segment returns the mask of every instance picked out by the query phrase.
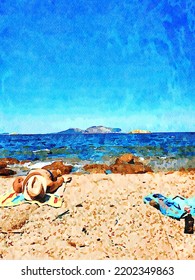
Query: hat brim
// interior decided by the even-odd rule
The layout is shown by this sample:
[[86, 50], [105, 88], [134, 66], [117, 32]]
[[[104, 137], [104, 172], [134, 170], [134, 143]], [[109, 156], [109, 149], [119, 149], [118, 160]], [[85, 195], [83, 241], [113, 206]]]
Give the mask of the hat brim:
[[[35, 175], [30, 178], [37, 177], [38, 177], [42, 184], [43, 195], [44, 195], [46, 194], [47, 186], [46, 180], [43, 176], [39, 175]], [[35, 195], [35, 198], [31, 197], [29, 194], [26, 186], [24, 186], [24, 190], [23, 194], [25, 199], [28, 200], [37, 200], [35, 199], [36, 197]]]

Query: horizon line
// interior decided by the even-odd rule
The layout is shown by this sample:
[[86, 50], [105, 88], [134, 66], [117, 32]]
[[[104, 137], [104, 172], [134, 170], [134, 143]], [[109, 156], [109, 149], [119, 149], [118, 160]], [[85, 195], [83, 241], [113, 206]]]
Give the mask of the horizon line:
[[195, 133], [195, 131], [152, 131], [144, 133], [140, 132], [126, 132], [122, 131], [118, 132], [107, 132], [91, 133], [87, 132], [75, 133], [69, 133], [58, 131], [60, 132], [50, 132], [40, 133], [42, 132], [36, 133], [25, 133], [10, 132], [12, 133], [6, 132], [0, 132], [0, 135], [10, 136], [25, 135], [40, 135], [55, 134], [59, 134], [74, 135], [78, 135], [83, 134], [81, 135], [94, 134], [147, 134], [145, 135], [149, 134], [164, 133]]

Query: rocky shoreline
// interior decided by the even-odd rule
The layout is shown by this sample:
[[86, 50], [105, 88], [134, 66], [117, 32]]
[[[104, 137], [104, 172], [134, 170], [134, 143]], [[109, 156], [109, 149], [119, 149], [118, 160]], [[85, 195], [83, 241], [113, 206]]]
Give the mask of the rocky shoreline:
[[[109, 165], [105, 164], [99, 164], [95, 163], [93, 164], [87, 164], [83, 166], [83, 172], [88, 174], [95, 173], [95, 174], [99, 173], [104, 174], [102, 173], [109, 174], [113, 173], [116, 174], [140, 174], [148, 172], [153, 172], [153, 171], [150, 166], [144, 165], [139, 158], [131, 154], [123, 154], [123, 155], [117, 158], [116, 159], [113, 164]], [[14, 169], [15, 164], [16, 165], [25, 165], [23, 164], [30, 162], [28, 161], [20, 161], [14, 158], [1, 158], [0, 161], [0, 176], [9, 176], [16, 175], [17, 173]], [[48, 169], [53, 170], [60, 169], [62, 174], [62, 175], [69, 174], [73, 171], [74, 166], [70, 165], [65, 165], [62, 160], [58, 161], [55, 161], [42, 167], [44, 169]]]
[[[62, 175], [70, 174], [70, 173], [79, 175], [80, 174], [120, 174], [124, 175], [125, 174], [138, 174], [151, 173], [155, 172], [149, 164], [144, 164], [142, 159], [132, 154], [123, 154], [118, 157], [110, 164], [102, 163], [100, 164], [96, 163], [84, 164], [81, 171], [78, 172], [74, 170], [74, 165], [69, 164], [65, 164], [63, 160], [56, 160], [49, 164], [42, 162], [42, 167], [40, 168], [54, 170], [60, 169]], [[0, 176], [6, 176], [4, 177], [14, 176], [18, 176], [18, 170], [24, 170], [25, 175], [30, 169], [34, 168], [30, 160], [23, 160], [19, 161], [18, 159], [14, 158], [0, 158]], [[194, 172], [195, 168], [181, 168], [177, 171], [184, 172]], [[176, 170], [169, 170], [169, 173]]]

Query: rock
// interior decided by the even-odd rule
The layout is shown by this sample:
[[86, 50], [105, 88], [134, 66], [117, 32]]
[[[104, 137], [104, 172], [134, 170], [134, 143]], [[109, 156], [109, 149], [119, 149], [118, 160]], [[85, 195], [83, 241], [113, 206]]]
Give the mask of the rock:
[[195, 168], [188, 168], [187, 171], [192, 175], [194, 175], [195, 173]]
[[176, 171], [172, 170], [167, 172], [166, 171], [165, 175], [169, 175], [174, 173]]
[[152, 172], [152, 169], [150, 167], [146, 166], [141, 163], [130, 164], [124, 163], [122, 164], [114, 164], [110, 166], [110, 171], [111, 169], [112, 173], [129, 174], [140, 174], [148, 172]]
[[115, 163], [109, 166], [105, 164], [88, 164], [83, 167], [85, 171], [89, 172], [90, 173], [104, 173], [109, 174], [110, 171], [110, 173], [129, 174], [139, 174], [149, 172], [153, 172], [151, 168], [149, 166], [145, 166], [142, 162], [139, 162], [139, 158], [135, 156], [132, 154], [124, 154], [122, 155], [116, 159]]
[[105, 171], [110, 169], [108, 165], [104, 164], [88, 164], [83, 167], [85, 171], [87, 171], [91, 173], [105, 173], [107, 172]]
[[7, 163], [2, 161], [1, 163], [0, 161], [0, 169], [7, 167]]
[[185, 168], [183, 167], [179, 169], [180, 176], [181, 175], [188, 174], [188, 173], [192, 175], [194, 175], [195, 173], [195, 168]]
[[41, 167], [44, 169], [55, 170], [59, 169], [61, 171], [62, 175], [66, 174], [70, 174], [71, 170], [72, 172], [73, 166], [69, 165], [64, 165], [62, 161], [55, 161], [57, 162], [53, 162], [52, 164], [44, 166], [45, 167]]
[[10, 169], [6, 168], [2, 168], [1, 170], [0, 168], [0, 176], [10, 176], [16, 174], [16, 172]]
[[32, 161], [28, 160], [21, 160], [20, 163], [22, 165], [26, 163], [30, 163]]
[[134, 167], [136, 168], [134, 169], [138, 171], [140, 166], [140, 170], [142, 167], [142, 172], [136, 172], [139, 173], [153, 172], [152, 168], [150, 166], [144, 165], [144, 164], [139, 162], [135, 162]]
[[9, 165], [17, 164], [21, 162], [15, 158], [2, 158], [1, 157], [0, 162], [4, 162], [8, 164]]
[[149, 172], [153, 172], [152, 170], [149, 166], [145, 166], [142, 162], [139, 161], [139, 157], [134, 156], [133, 154], [127, 153], [128, 154], [124, 154], [117, 158], [114, 164], [110, 165], [110, 169], [112, 173], [129, 174], [139, 174]]
[[124, 154], [117, 158], [115, 162], [115, 164], [120, 164], [125, 163], [134, 164], [135, 162], [139, 162], [139, 158], [133, 155], [134, 154], [130, 154], [126, 153], [128, 154]]

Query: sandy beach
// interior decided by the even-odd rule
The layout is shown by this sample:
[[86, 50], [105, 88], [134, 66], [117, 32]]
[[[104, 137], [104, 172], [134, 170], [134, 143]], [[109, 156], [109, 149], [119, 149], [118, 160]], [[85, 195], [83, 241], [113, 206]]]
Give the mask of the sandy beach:
[[[0, 258], [6, 260], [26, 260], [30, 259], [55, 260], [125, 260], [129, 259], [134, 260], [182, 260], [195, 259], [195, 234], [184, 234], [184, 219], [178, 221], [162, 215], [157, 209], [143, 203], [143, 197], [151, 193], [160, 193], [166, 196], [183, 195], [185, 198], [195, 196], [194, 179], [194, 172], [178, 172], [134, 174], [123, 175], [119, 174], [71, 174], [72, 180], [67, 186], [64, 195], [64, 202], [61, 208], [53, 208], [49, 206], [40, 206], [29, 204], [24, 204], [11, 208], [0, 208]], [[0, 177], [0, 195], [10, 189], [14, 178], [6, 178]], [[70, 210], [60, 218], [55, 218], [66, 211]]]

